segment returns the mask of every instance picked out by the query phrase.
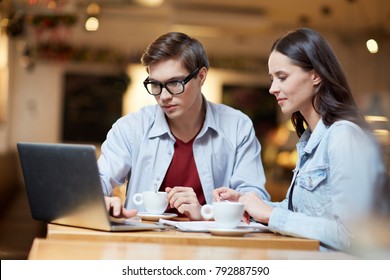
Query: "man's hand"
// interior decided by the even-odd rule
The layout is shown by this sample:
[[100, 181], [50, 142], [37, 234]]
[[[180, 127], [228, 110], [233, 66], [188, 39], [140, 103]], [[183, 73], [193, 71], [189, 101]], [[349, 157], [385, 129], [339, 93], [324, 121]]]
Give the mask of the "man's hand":
[[200, 211], [201, 206], [193, 189], [194, 188], [188, 187], [177, 186], [172, 188], [168, 187], [164, 190], [168, 193], [168, 201], [171, 208], [176, 208], [180, 213], [184, 214], [191, 220], [202, 220], [201, 216]]
[[109, 212], [111, 216], [113, 216], [117, 218], [130, 218], [134, 217], [137, 213], [137, 209], [131, 209], [129, 210], [123, 207], [121, 199], [118, 197], [111, 197], [105, 196], [104, 199], [105, 199], [106, 207], [107, 211]]

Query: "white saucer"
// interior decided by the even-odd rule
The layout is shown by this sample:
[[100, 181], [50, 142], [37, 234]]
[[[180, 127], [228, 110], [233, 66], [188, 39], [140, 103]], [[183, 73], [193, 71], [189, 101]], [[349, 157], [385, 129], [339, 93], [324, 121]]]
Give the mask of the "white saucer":
[[213, 235], [220, 236], [242, 236], [246, 234], [246, 233], [250, 233], [253, 232], [253, 229], [247, 228], [234, 228], [230, 229], [224, 228], [208, 228], [209, 232]]
[[141, 212], [136, 215], [142, 219], [142, 220], [147, 221], [159, 221], [159, 219], [171, 219], [177, 217], [177, 214], [172, 213], [154, 214], [150, 214], [145, 212]]

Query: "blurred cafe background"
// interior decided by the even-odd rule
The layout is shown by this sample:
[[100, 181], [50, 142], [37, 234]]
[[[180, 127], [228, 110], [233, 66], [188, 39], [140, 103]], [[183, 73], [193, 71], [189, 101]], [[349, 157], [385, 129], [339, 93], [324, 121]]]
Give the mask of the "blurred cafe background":
[[[267, 176], [267, 189], [275, 202], [283, 199], [289, 184], [297, 156], [295, 150], [297, 138], [288, 118], [282, 114], [273, 96], [268, 93], [269, 84], [267, 58], [273, 41], [288, 31], [300, 27], [311, 27], [325, 36], [333, 46], [346, 72], [356, 100], [374, 129], [374, 133], [381, 145], [388, 175], [390, 158], [390, 0], [240, 0], [45, 0], [0, 0], [0, 228], [0, 258], [25, 258], [34, 236], [44, 235], [44, 225], [32, 220], [30, 216], [15, 144], [21, 141], [82, 143], [95, 144], [98, 148], [112, 124], [119, 117], [148, 104], [155, 104], [155, 99], [147, 94], [142, 83], [147, 75], [140, 63], [140, 56], [148, 44], [160, 35], [169, 31], [181, 31], [199, 39], [207, 50], [212, 65], [203, 92], [209, 100], [230, 105], [243, 111], [251, 117], [263, 149], [262, 156]], [[362, 245], [390, 248], [389, 227], [378, 221], [380, 233], [375, 241], [369, 238], [373, 232], [362, 232]], [[390, 193], [387, 186], [379, 195], [381, 212], [389, 212]]]

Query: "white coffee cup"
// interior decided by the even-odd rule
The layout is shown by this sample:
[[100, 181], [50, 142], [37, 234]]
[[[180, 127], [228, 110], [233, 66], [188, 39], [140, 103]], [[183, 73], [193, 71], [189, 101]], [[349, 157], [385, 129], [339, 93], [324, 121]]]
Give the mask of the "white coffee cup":
[[233, 228], [237, 227], [240, 223], [244, 213], [244, 204], [239, 202], [213, 202], [212, 205], [208, 204], [202, 206], [201, 210], [201, 214], [204, 219], [210, 219], [214, 218], [217, 226], [221, 228]]
[[165, 211], [168, 205], [167, 196], [167, 192], [162, 192], [147, 191], [140, 193], [136, 193], [133, 197], [133, 202], [137, 205], [143, 205], [146, 211], [150, 214], [163, 214]]

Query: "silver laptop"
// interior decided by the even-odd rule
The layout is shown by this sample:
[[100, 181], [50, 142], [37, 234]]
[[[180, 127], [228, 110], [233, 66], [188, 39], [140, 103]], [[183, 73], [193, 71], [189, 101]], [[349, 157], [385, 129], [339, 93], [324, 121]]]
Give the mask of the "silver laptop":
[[33, 143], [17, 143], [17, 146], [32, 217], [37, 220], [46, 222], [106, 231], [128, 231], [151, 230], [164, 228], [164, 226], [118, 219], [113, 219], [108, 213], [105, 206], [104, 198], [99, 176], [97, 163], [95, 146], [91, 145], [61, 144]]

